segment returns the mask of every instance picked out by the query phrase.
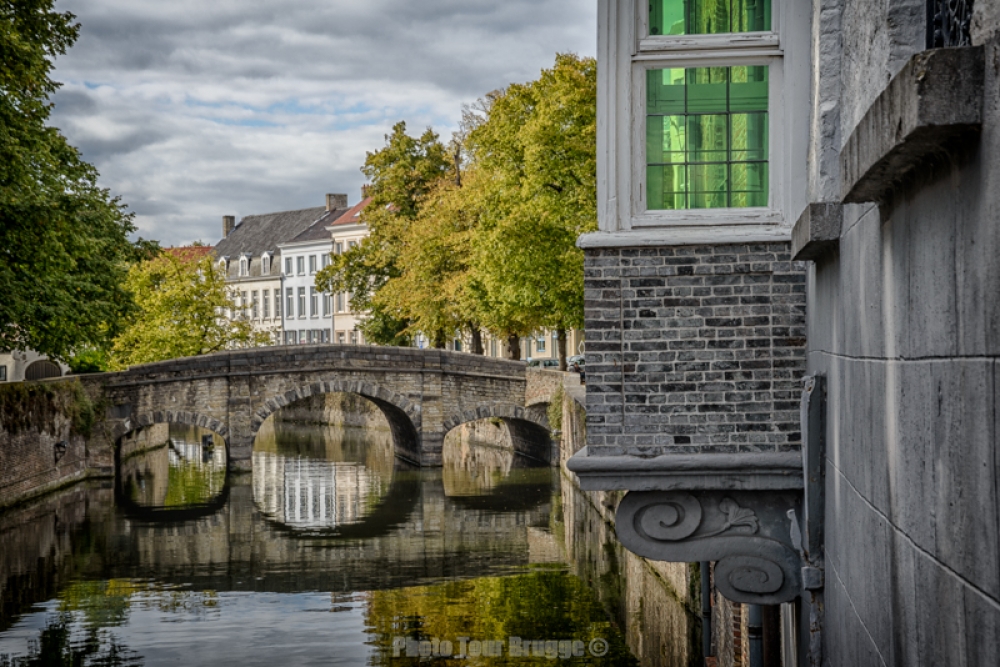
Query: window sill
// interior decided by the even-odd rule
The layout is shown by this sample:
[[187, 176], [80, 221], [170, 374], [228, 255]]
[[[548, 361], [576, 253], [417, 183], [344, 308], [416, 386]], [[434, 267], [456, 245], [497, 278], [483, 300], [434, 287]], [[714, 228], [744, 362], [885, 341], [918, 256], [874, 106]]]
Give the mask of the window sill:
[[784, 219], [780, 212], [769, 208], [754, 207], [737, 209], [693, 209], [678, 211], [649, 211], [632, 216], [630, 221], [632, 229], [677, 227], [737, 225], [780, 225]]
[[895, 188], [904, 183], [919, 165], [935, 156], [952, 152], [975, 141], [981, 129], [985, 68], [985, 50], [981, 46], [930, 50], [916, 54], [893, 79], [860, 121], [841, 152], [840, 161], [844, 203], [860, 203], [885, 200]]
[[643, 38], [639, 41], [638, 52], [643, 53], [670, 52], [681, 52], [689, 54], [694, 51], [706, 51], [722, 49], [728, 50], [739, 49], [757, 49], [778, 50], [780, 55], [778, 34], [771, 32], [761, 32], [757, 33], [734, 33], [703, 35], [673, 35], [651, 36]]
[[589, 249], [714, 244], [729, 244], [787, 242], [791, 241], [791, 230], [785, 226], [710, 226], [702, 225], [672, 228], [644, 229], [625, 231], [588, 233], [578, 238], [576, 246], [585, 250]]

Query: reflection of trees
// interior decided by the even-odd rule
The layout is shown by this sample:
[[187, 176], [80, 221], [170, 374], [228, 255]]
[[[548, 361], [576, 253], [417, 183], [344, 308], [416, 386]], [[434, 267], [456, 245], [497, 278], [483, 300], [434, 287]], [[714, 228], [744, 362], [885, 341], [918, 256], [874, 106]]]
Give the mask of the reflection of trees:
[[[170, 437], [166, 447], [150, 450], [131, 458], [122, 465], [123, 489], [127, 498], [141, 507], [178, 508], [205, 505], [222, 494], [226, 481], [226, 457], [224, 441], [210, 431], [196, 427], [172, 424], [169, 431]], [[202, 437], [206, 435], [213, 435], [213, 447], [202, 447]]]
[[442, 452], [443, 464], [442, 477], [446, 495], [450, 497], [477, 496], [490, 492], [508, 476], [514, 464], [515, 455], [512, 446], [502, 447], [490, 442], [482, 443], [472, 439], [460, 438], [453, 439], [448, 438]]
[[[439, 639], [453, 642], [456, 656], [458, 652], [458, 638], [467, 637], [473, 640], [502, 640], [504, 644], [503, 656], [477, 658], [475, 665], [509, 665], [507, 639], [513, 636], [528, 640], [580, 640], [587, 644], [591, 639], [604, 638], [610, 643], [610, 651], [602, 659], [589, 656], [578, 664], [626, 666], [639, 664], [629, 652], [620, 633], [610, 622], [593, 592], [579, 579], [561, 570], [542, 570], [526, 574], [504, 577], [492, 577], [427, 586], [371, 592], [366, 621], [378, 649], [372, 658], [372, 665], [417, 665], [420, 658], [393, 658], [392, 640], [399, 636], [419, 640]], [[552, 664], [553, 660], [543, 657], [518, 659], [517, 664]], [[434, 663], [451, 666], [470, 664], [467, 659], [441, 658]]]
[[143, 657], [119, 643], [112, 633], [94, 626], [75, 630], [72, 615], [65, 612], [50, 620], [45, 628], [40, 632], [39, 639], [28, 655], [12, 658], [0, 657], [0, 667], [138, 667], [143, 665]]

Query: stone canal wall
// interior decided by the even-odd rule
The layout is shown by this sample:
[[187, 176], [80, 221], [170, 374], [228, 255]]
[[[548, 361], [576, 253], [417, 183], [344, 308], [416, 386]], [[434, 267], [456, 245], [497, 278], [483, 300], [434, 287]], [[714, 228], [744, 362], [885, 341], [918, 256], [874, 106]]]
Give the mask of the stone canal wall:
[[113, 452], [110, 435], [102, 429], [97, 416], [102, 408], [100, 392], [76, 379], [37, 383], [14, 383], [0, 385], [0, 509], [92, 476], [113, 476]]
[[563, 476], [564, 519], [567, 531], [577, 535], [586, 535], [586, 539], [567, 540], [568, 556], [573, 563], [586, 565], [579, 574], [591, 582], [618, 581], [616, 588], [599, 584], [598, 592], [602, 600], [623, 623], [629, 648], [643, 664], [651, 667], [701, 664], [700, 575], [698, 565], [647, 560], [628, 551], [618, 542], [615, 530], [615, 511], [624, 492], [588, 492], [580, 489], [575, 476], [565, 468], [565, 462], [586, 444], [587, 412], [570, 392], [564, 392], [561, 434], [558, 443], [558, 463]]

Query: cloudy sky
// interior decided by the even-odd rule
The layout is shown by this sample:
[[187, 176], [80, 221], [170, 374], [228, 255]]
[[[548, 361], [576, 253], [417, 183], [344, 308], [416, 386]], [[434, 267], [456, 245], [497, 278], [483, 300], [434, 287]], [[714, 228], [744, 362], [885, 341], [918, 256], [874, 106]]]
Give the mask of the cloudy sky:
[[53, 122], [101, 173], [101, 183], [128, 203], [142, 235], [172, 246], [198, 239], [214, 245], [221, 233], [221, 217], [321, 206], [326, 192], [347, 192], [351, 203], [359, 199], [365, 153], [380, 148], [393, 123], [404, 119], [414, 135], [430, 124], [446, 138], [458, 122], [462, 105], [510, 82], [531, 80], [561, 52], [594, 55], [596, 0], [57, 0], [57, 9], [74, 13], [82, 25], [81, 38], [57, 63], [55, 78], [65, 85], [56, 95]]

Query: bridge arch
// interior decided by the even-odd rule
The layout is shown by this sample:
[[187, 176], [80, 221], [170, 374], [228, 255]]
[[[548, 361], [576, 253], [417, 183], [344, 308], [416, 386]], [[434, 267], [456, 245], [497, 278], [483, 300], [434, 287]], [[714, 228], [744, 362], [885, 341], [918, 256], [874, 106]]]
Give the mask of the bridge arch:
[[446, 434], [461, 425], [485, 419], [500, 419], [507, 424], [515, 451], [523, 455], [548, 463], [551, 458], [551, 434], [547, 423], [536, 410], [529, 410], [515, 404], [495, 403], [479, 405], [475, 410], [469, 410], [454, 414], [443, 422], [443, 430]]
[[298, 401], [315, 396], [334, 393], [347, 393], [359, 395], [375, 404], [384, 414], [392, 432], [396, 455], [403, 459], [416, 463], [420, 462], [420, 438], [418, 428], [421, 422], [421, 414], [419, 406], [412, 403], [402, 395], [370, 382], [353, 380], [330, 380], [310, 383], [271, 397], [263, 401], [263, 405], [255, 412], [251, 424], [251, 437], [255, 438], [264, 422], [277, 411]]
[[116, 424], [112, 433], [113, 439], [116, 443], [123, 437], [131, 433], [156, 424], [170, 423], [201, 427], [212, 431], [219, 435], [226, 441], [227, 449], [229, 445], [229, 430], [223, 421], [206, 415], [188, 411], [157, 411], [139, 414], [127, 422]]

